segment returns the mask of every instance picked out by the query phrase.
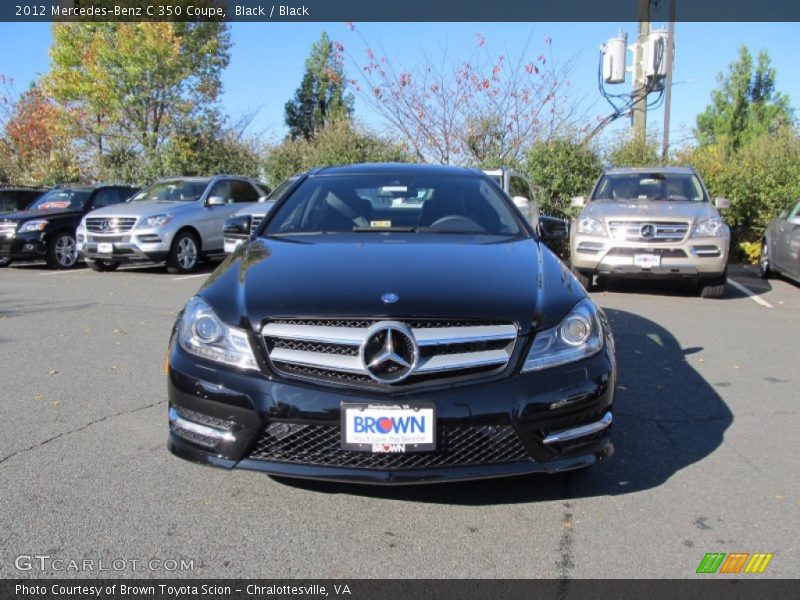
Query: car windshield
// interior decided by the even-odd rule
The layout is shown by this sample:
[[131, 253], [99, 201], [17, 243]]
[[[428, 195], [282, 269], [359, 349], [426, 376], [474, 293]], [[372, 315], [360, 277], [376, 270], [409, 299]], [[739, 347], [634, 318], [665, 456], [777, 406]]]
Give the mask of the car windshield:
[[297, 181], [297, 177], [290, 177], [282, 182], [265, 197], [260, 200], [262, 202], [269, 202], [273, 203], [283, 197], [291, 186]]
[[83, 208], [91, 195], [91, 191], [83, 190], [58, 189], [48, 192], [41, 196], [32, 204], [27, 208], [30, 210], [78, 210]]
[[151, 201], [180, 202], [186, 202], [198, 200], [208, 185], [209, 180], [183, 180], [177, 179], [157, 182], [139, 192], [131, 198], [130, 202]]
[[461, 233], [483, 235], [519, 235], [522, 231], [516, 218], [506, 201], [485, 176], [426, 176], [416, 177], [412, 174], [380, 174], [326, 175], [306, 178], [282, 205], [265, 230], [268, 235], [359, 232]]
[[619, 174], [604, 174], [591, 200], [613, 200], [617, 201], [646, 200], [683, 201], [703, 202], [707, 200], [705, 193], [698, 177], [691, 173], [639, 172]]

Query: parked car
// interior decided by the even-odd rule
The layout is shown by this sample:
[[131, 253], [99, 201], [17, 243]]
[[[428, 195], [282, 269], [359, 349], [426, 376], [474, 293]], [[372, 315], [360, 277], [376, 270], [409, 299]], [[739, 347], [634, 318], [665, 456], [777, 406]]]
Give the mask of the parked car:
[[[246, 207], [238, 211], [231, 217], [225, 220], [223, 227], [224, 250], [227, 255], [232, 252], [240, 245], [250, 237], [251, 231], [255, 231], [261, 222], [275, 204], [292, 186], [300, 177], [296, 175], [288, 178], [267, 195], [259, 198], [258, 203]], [[262, 190], [266, 186], [260, 186]]]
[[800, 283], [800, 199], [798, 199], [768, 225], [763, 239], [759, 264], [761, 277], [766, 278], [774, 274], [781, 274]]
[[254, 239], [226, 260], [184, 308], [173, 328], [168, 359], [169, 449], [178, 456], [208, 465], [253, 469], [279, 475], [378, 483], [430, 482], [569, 470], [595, 464], [613, 453], [610, 431], [616, 371], [613, 339], [605, 316], [561, 261], [546, 249], [506, 195], [480, 170], [432, 165], [354, 165], [311, 170], [274, 206]]
[[42, 188], [22, 187], [0, 186], [0, 213], [16, 212], [25, 209], [46, 190]]
[[84, 214], [92, 210], [123, 202], [139, 188], [126, 185], [103, 184], [87, 186], [70, 185], [57, 188], [42, 195], [25, 210], [0, 216], [0, 266], [7, 266], [13, 261], [45, 259], [49, 268], [68, 269], [74, 267], [78, 260], [78, 248], [76, 240], [76, 230]]
[[721, 296], [725, 291], [730, 240], [730, 230], [716, 210], [730, 206], [729, 200], [718, 198], [712, 202], [699, 175], [689, 167], [610, 168], [601, 175], [588, 201], [582, 197], [572, 199], [572, 205], [584, 208], [570, 227], [570, 255], [573, 272], [585, 288], [591, 289], [594, 276], [674, 279], [689, 278], [698, 281], [701, 295], [708, 298]]
[[526, 218], [539, 232], [547, 241], [547, 246], [561, 257], [565, 257], [568, 251], [567, 242], [569, 235], [569, 222], [563, 219], [548, 215], [541, 215], [541, 208], [526, 177], [517, 171], [505, 167], [503, 168], [483, 171], [489, 176], [509, 195]]
[[78, 233], [79, 248], [91, 268], [98, 271], [113, 271], [123, 262], [166, 262], [167, 270], [174, 273], [188, 273], [195, 270], [200, 260], [223, 254], [222, 227], [224, 220], [247, 203], [255, 203], [264, 193], [252, 179], [225, 174], [212, 177], [178, 177], [159, 180], [137, 194], [126, 204], [92, 212], [83, 219]]

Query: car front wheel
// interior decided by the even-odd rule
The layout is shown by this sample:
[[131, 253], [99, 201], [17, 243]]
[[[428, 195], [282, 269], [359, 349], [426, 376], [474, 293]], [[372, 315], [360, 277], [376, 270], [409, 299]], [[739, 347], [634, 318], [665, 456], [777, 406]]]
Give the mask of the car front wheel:
[[584, 287], [586, 291], [591, 291], [593, 286], [593, 275], [591, 272], [587, 272], [581, 271], [577, 269], [573, 269], [573, 273], [576, 278], [580, 284]]
[[86, 259], [86, 262], [91, 269], [98, 272], [106, 272], [115, 271], [119, 267], [120, 263], [116, 261], [104, 260], [100, 260]]
[[727, 279], [726, 275], [719, 276], [721, 277], [700, 282], [700, 296], [703, 298], [719, 298], [723, 296], [726, 288]]
[[3, 258], [1, 259], [0, 260], [0, 268], [7, 267], [11, 264], [11, 259], [9, 258]]
[[171, 273], [183, 274], [192, 272], [196, 269], [199, 261], [199, 244], [195, 236], [189, 232], [182, 232], [177, 235], [173, 242], [171, 250], [167, 260], [167, 270]]
[[56, 235], [47, 246], [46, 261], [49, 268], [54, 269], [71, 269], [77, 264], [78, 258], [77, 244], [73, 235], [65, 232]]

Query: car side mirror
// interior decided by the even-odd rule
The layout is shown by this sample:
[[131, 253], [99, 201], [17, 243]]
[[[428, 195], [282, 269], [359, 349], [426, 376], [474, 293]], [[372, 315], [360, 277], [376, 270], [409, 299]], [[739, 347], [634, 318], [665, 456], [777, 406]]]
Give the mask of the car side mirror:
[[731, 204], [730, 200], [726, 198], [722, 197], [717, 197], [714, 201], [715, 207], [718, 209], [725, 209], [730, 208]]
[[250, 226], [251, 220], [249, 215], [243, 215], [241, 216], [236, 216], [226, 219], [223, 226], [223, 235], [229, 235], [248, 236], [250, 233]]
[[225, 205], [226, 203], [225, 199], [220, 196], [210, 196], [206, 201], [206, 206], [218, 206]]
[[583, 195], [578, 197], [573, 197], [571, 200], [571, 204], [570, 202], [571, 207], [579, 208], [583, 208], [586, 204], [586, 199]]
[[540, 216], [538, 220], [539, 226], [540, 238], [544, 241], [552, 241], [563, 240], [569, 237], [569, 225], [567, 221], [556, 217]]
[[265, 202], [267, 198], [267, 196], [266, 195], [262, 195], [258, 197], [257, 202], [260, 203]]

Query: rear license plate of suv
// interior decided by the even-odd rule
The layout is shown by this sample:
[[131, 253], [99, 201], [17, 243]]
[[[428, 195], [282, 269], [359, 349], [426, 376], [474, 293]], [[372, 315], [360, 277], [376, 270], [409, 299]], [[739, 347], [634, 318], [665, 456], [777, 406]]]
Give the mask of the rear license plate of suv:
[[661, 256], [654, 254], [635, 254], [634, 257], [634, 266], [642, 268], [651, 268], [660, 266]]
[[435, 419], [435, 406], [430, 403], [420, 403], [413, 406], [397, 404], [389, 405], [358, 403], [341, 403], [342, 425], [342, 449], [378, 453], [399, 453], [429, 451], [436, 450]]

